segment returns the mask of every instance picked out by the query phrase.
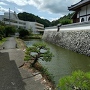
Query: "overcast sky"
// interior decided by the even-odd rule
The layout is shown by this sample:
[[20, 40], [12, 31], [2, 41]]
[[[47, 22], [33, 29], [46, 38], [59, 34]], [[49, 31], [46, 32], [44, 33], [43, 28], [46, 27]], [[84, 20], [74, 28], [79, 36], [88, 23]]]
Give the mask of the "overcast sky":
[[47, 19], [51, 21], [52, 20], [57, 19], [63, 16], [64, 15], [68, 14], [70, 11], [68, 11], [68, 7], [80, 1], [81, 0], [0, 0], [0, 14], [2, 14], [7, 11], [9, 11], [9, 7], [11, 10], [12, 11], [16, 11], [17, 13], [22, 12], [26, 12], [34, 14], [42, 18]]

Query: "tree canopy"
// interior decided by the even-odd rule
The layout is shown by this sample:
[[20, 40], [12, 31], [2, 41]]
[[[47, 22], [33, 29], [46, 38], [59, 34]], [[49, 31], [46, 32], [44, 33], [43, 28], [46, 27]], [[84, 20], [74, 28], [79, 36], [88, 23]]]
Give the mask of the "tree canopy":
[[72, 19], [71, 18], [73, 14], [72, 12], [70, 15], [70, 13], [67, 15], [63, 15], [65, 16], [61, 17], [58, 19], [51, 22], [51, 25], [54, 26], [60, 23], [63, 25], [67, 24], [71, 24], [72, 23]]
[[61, 90], [90, 90], [90, 72], [85, 73], [82, 71], [77, 71], [73, 72], [71, 76], [67, 76], [60, 79], [58, 86], [60, 89]]
[[46, 27], [51, 26], [51, 24], [49, 20], [40, 18], [39, 16], [36, 16], [33, 14], [25, 12], [21, 13], [18, 14], [19, 19], [26, 21], [37, 22], [42, 24]]
[[4, 37], [8, 37], [10, 35], [14, 35], [16, 31], [16, 28], [14, 26], [8, 25], [4, 25], [6, 24], [0, 21], [0, 39], [2, 39]]
[[32, 66], [36, 65], [34, 64], [38, 62], [38, 60], [42, 60], [48, 62], [46, 61], [51, 61], [52, 55], [52, 54], [49, 49], [49, 47], [48, 49], [44, 43], [36, 43], [32, 45], [32, 47], [27, 48], [26, 53], [25, 60], [24, 58], [25, 61], [34, 60], [32, 64]]
[[10, 25], [6, 25], [5, 27], [5, 31], [4, 31], [6, 35], [7, 38], [9, 35], [14, 35], [16, 31], [16, 28], [15, 27]]

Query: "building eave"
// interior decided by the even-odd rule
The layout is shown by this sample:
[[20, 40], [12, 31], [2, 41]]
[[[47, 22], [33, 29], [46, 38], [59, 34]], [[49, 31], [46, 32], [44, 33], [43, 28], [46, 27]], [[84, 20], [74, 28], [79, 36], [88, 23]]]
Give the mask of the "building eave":
[[69, 8], [68, 6], [68, 10], [73, 11], [75, 11], [86, 5], [90, 4], [90, 0], [83, 0], [75, 4], [70, 6]]

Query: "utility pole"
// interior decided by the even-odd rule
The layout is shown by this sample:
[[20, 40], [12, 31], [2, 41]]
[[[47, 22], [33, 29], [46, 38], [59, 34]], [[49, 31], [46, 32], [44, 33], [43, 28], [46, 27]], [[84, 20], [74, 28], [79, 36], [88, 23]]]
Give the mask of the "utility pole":
[[10, 24], [10, 7], [9, 9], [9, 26]]

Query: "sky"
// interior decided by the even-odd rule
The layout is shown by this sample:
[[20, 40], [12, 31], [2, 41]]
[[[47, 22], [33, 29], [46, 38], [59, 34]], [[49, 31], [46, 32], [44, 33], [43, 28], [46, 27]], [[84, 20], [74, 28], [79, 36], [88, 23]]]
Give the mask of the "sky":
[[4, 12], [8, 12], [9, 11], [9, 7], [11, 12], [16, 11], [16, 13], [25, 12], [31, 13], [44, 19], [46, 19], [51, 20], [49, 21], [55, 20], [63, 16], [69, 14], [67, 13], [71, 13], [72, 12], [68, 11], [68, 7], [80, 1], [81, 0], [0, 0], [0, 15], [4, 14]]

